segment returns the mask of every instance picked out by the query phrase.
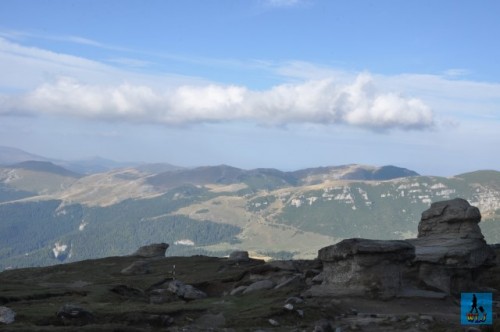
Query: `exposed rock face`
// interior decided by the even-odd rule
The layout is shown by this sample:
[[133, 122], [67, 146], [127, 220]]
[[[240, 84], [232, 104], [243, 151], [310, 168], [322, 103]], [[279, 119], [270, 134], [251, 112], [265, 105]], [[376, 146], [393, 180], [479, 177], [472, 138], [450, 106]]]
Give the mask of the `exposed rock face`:
[[473, 286], [473, 275], [483, 268], [494, 264], [495, 255], [494, 251], [485, 241], [478, 224], [481, 219], [480, 211], [465, 200], [458, 198], [452, 200], [433, 203], [430, 208], [422, 213], [422, 217], [418, 229], [418, 238], [407, 240], [416, 247], [416, 255], [415, 262], [418, 266], [418, 279], [432, 289], [436, 289], [449, 294], [453, 292], [461, 292]]
[[0, 306], [0, 323], [9, 324], [14, 322], [16, 313], [11, 309], [7, 307], [3, 306]]
[[330, 286], [329, 292], [341, 291], [345, 293], [350, 291], [357, 295], [368, 295], [386, 297], [395, 296], [400, 290], [402, 286], [402, 275], [405, 267], [405, 263], [411, 261], [415, 256], [415, 248], [409, 242], [396, 240], [388, 241], [353, 238], [344, 240], [334, 245], [320, 249], [317, 257], [323, 262], [323, 281], [322, 286]]
[[410, 294], [426, 295], [428, 291], [438, 291], [442, 293], [432, 293], [432, 297], [471, 290], [474, 286], [474, 277], [485, 268], [494, 265], [495, 259], [494, 249], [486, 243], [478, 225], [481, 219], [480, 211], [465, 200], [458, 198], [452, 200], [433, 203], [429, 209], [423, 212], [418, 228], [418, 238], [404, 241], [389, 241], [358, 239], [349, 239], [332, 246], [321, 249], [318, 254], [319, 259], [323, 262], [322, 283], [317, 289], [311, 288], [311, 294], [332, 293], [340, 293], [344, 295], [365, 295], [369, 294], [382, 297], [403, 296]]
[[275, 283], [271, 280], [266, 280], [268, 279], [264, 280], [261, 280], [251, 284], [243, 291], [243, 294], [246, 294], [257, 291], [270, 289], [274, 287], [275, 285]]
[[167, 290], [171, 292], [184, 299], [189, 300], [199, 299], [207, 297], [207, 294], [191, 285], [184, 284], [184, 283], [178, 280], [174, 280], [174, 281], [169, 282], [167, 286]]
[[145, 258], [158, 258], [165, 257], [165, 253], [169, 246], [168, 244], [164, 243], [159, 243], [157, 244], [152, 244], [140, 247], [133, 255], [134, 256], [139, 256]]

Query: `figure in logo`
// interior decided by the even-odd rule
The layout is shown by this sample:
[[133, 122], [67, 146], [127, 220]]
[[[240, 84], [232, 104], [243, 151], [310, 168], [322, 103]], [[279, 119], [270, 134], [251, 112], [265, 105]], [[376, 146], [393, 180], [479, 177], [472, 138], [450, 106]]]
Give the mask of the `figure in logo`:
[[476, 314], [478, 313], [477, 302], [477, 298], [475, 294], [473, 294], [471, 310], [470, 309], [470, 313], [473, 313], [474, 309]]

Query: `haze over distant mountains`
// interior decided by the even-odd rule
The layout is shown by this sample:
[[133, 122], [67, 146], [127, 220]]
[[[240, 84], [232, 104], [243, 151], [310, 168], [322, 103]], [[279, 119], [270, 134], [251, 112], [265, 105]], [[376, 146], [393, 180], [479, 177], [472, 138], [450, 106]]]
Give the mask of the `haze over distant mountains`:
[[235, 249], [247, 250], [256, 255], [278, 258], [312, 258], [319, 248], [349, 237], [396, 239], [415, 237], [420, 215], [433, 201], [461, 197], [480, 208], [483, 218], [480, 225], [489, 242], [500, 242], [500, 171], [478, 171], [447, 178], [420, 175], [413, 171], [395, 166], [348, 165], [312, 168], [290, 172], [264, 168], [245, 170], [225, 165], [182, 168], [167, 164], [122, 164], [103, 159], [79, 162], [56, 161], [15, 149], [0, 147], [0, 219], [0, 268], [45, 265], [127, 253], [145, 243], [166, 242], [172, 244], [169, 253], [173, 255], [187, 255], [196, 254], [223, 255]]

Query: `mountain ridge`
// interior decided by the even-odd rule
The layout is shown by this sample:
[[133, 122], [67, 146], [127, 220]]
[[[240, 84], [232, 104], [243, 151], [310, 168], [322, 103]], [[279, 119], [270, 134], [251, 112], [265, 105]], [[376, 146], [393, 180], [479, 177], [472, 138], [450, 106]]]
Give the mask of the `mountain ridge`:
[[[394, 166], [377, 167], [357, 164], [312, 168], [290, 172], [269, 168], [246, 170], [226, 165], [210, 166], [195, 168], [177, 168], [162, 164], [150, 167], [142, 165], [75, 177], [18, 168], [0, 168], [0, 244], [0, 268], [48, 265], [122, 254], [145, 242], [151, 241], [172, 243], [171, 252], [177, 255], [205, 254], [210, 255], [225, 255], [237, 246], [265, 257], [285, 259], [311, 258], [320, 247], [351, 237], [390, 239], [402, 239], [416, 236], [419, 213], [435, 201], [462, 197], [481, 209], [484, 221], [479, 224], [489, 242], [500, 242], [500, 171], [479, 171], [448, 177], [414, 175], [413, 171]], [[34, 241], [30, 246], [22, 245], [25, 240]], [[21, 241], [21, 234], [30, 235]]]

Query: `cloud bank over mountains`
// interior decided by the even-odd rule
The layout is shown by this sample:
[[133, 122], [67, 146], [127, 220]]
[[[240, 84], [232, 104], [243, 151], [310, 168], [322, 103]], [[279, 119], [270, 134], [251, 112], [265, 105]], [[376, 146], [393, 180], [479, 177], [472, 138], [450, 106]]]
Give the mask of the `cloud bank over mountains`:
[[263, 91], [251, 90], [243, 86], [210, 84], [204, 85], [182, 85], [174, 88], [160, 89], [147, 86], [125, 83], [117, 85], [102, 85], [86, 84], [70, 78], [61, 78], [53, 83], [44, 83], [32, 91], [20, 95], [4, 98], [2, 112], [13, 114], [45, 114], [80, 117], [89, 119], [134, 121], [145, 123], [160, 123], [168, 125], [178, 125], [208, 122], [251, 121], [266, 125], [284, 125], [292, 123], [344, 124], [379, 130], [396, 128], [403, 129], [423, 129], [433, 126], [433, 114], [428, 106], [420, 100], [412, 98], [405, 98], [397, 94], [377, 91], [372, 78], [367, 74], [360, 74], [349, 84], [336, 84], [333, 79], [314, 80], [293, 84], [282, 84]]
[[[281, 126], [304, 123], [348, 126], [377, 132], [391, 130], [422, 130], [438, 128], [447, 123], [460, 123], [452, 116], [461, 111], [471, 117], [470, 109], [474, 109], [474, 117], [494, 118], [499, 92], [499, 84], [449, 79], [445, 76], [406, 74], [388, 76], [366, 73], [353, 73], [299, 61], [286, 61], [282, 63], [253, 61], [252, 74], [274, 75], [279, 80], [275, 83], [260, 89], [242, 83], [224, 84], [197, 77], [165, 73], [143, 73], [132, 70], [127, 66], [121, 67], [116, 61], [111, 65], [104, 62], [19, 44], [5, 36], [0, 38], [0, 69], [3, 74], [0, 78], [0, 116], [50, 115], [101, 121], [120, 121], [126, 123], [151, 123], [171, 126], [204, 123], [250, 122], [267, 126]], [[224, 66], [207, 59], [206, 66]], [[471, 102], [463, 103], [464, 96]], [[471, 107], [472, 103], [481, 107]]]

